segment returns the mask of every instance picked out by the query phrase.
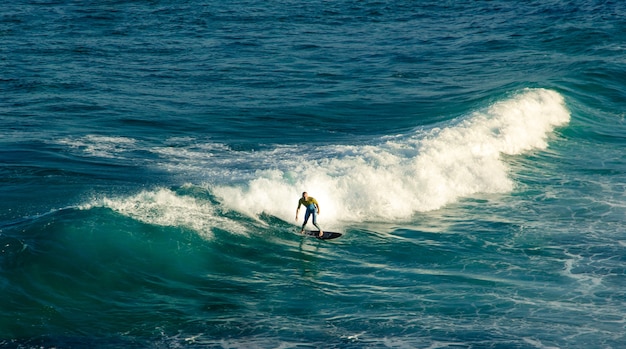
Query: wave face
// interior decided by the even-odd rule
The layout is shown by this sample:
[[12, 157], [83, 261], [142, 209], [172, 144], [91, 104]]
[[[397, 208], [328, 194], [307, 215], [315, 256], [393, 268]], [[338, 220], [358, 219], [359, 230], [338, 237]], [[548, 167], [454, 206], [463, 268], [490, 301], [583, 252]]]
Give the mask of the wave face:
[[[515, 189], [515, 184], [510, 175], [511, 170], [503, 156], [513, 156], [546, 149], [555, 127], [569, 123], [570, 114], [561, 95], [554, 91], [542, 89], [529, 89], [513, 95], [486, 108], [451, 121], [448, 125], [415, 130], [407, 134], [381, 137], [362, 145], [293, 145], [252, 152], [233, 151], [224, 145], [206, 144], [174, 148], [152, 148], [130, 139], [119, 140], [90, 136], [74, 141], [63, 141], [93, 156], [116, 158], [126, 153], [140, 151], [160, 156], [173, 173], [184, 169], [185, 175], [192, 177], [205, 176], [205, 167], [217, 168], [215, 176], [220, 183], [216, 184], [214, 178], [200, 185], [215, 195], [219, 204], [253, 218], [265, 213], [291, 222], [300, 191], [307, 190], [324, 204], [324, 221], [335, 226], [364, 221], [381, 222], [408, 221], [417, 213], [439, 209], [473, 194], [508, 193]], [[122, 214], [151, 224], [181, 226], [208, 233], [214, 226], [231, 225], [230, 230], [242, 231], [235, 222], [225, 223], [213, 204], [179, 196], [166, 187], [124, 198], [103, 198], [87, 205], [108, 207]]]
[[[573, 1], [269, 1], [16, 1], [3, 2], [0, 18], [0, 314], [0, 348], [573, 348], [623, 348], [625, 338], [626, 210], [626, 75], [624, 71], [626, 1]], [[325, 230], [342, 232], [342, 237], [325, 242], [297, 234], [303, 219], [294, 215], [302, 190], [316, 198], [322, 206], [318, 221]]]

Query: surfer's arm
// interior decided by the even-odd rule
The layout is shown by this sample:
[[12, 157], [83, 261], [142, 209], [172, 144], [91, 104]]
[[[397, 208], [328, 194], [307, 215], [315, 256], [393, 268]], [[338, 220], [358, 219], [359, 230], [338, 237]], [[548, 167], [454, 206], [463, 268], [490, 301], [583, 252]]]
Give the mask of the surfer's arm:
[[296, 210], [296, 216], [295, 218], [297, 222], [298, 219], [299, 212], [301, 204], [301, 203], [299, 200], [298, 205], [298, 206]]

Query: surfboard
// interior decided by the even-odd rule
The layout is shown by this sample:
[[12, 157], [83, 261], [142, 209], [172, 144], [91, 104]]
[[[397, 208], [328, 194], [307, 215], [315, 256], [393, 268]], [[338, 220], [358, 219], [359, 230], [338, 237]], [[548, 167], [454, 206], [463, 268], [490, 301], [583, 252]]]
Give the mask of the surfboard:
[[319, 230], [312, 231], [310, 230], [305, 230], [304, 234], [315, 237], [319, 239], [325, 240], [328, 239], [334, 239], [339, 237], [343, 235], [342, 234], [337, 232], [324, 231], [323, 236], [319, 237]]

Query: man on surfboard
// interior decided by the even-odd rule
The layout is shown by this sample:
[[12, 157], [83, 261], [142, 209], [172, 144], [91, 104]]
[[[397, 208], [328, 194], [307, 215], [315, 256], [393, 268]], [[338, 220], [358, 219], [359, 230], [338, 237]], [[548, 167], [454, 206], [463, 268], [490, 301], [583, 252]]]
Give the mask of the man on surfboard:
[[305, 216], [304, 218], [304, 222], [302, 226], [301, 233], [304, 233], [306, 225], [309, 219], [310, 215], [313, 215], [313, 224], [319, 231], [319, 237], [323, 237], [323, 232], [317, 223], [317, 215], [320, 214], [320, 207], [316, 199], [312, 197], [308, 196], [308, 192], [302, 192], [302, 198], [299, 199], [298, 206], [296, 212], [296, 221], [298, 220], [298, 216], [300, 208], [303, 204], [306, 208]]

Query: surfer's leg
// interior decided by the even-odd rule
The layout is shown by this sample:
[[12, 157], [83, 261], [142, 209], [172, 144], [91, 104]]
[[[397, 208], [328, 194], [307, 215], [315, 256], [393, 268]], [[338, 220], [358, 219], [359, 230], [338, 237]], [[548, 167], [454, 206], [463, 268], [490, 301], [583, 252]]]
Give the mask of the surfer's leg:
[[302, 226], [301, 233], [304, 233], [305, 227], [308, 222], [311, 212], [307, 209], [305, 213], [303, 225]]
[[319, 225], [317, 223], [313, 223], [315, 227], [319, 230], [318, 236], [321, 237], [323, 236], [323, 232]]
[[312, 222], [315, 227], [319, 230], [319, 237], [321, 237], [323, 236], [323, 232], [322, 230], [317, 223], [317, 211], [315, 210], [312, 211], [313, 217], [313, 218]]

